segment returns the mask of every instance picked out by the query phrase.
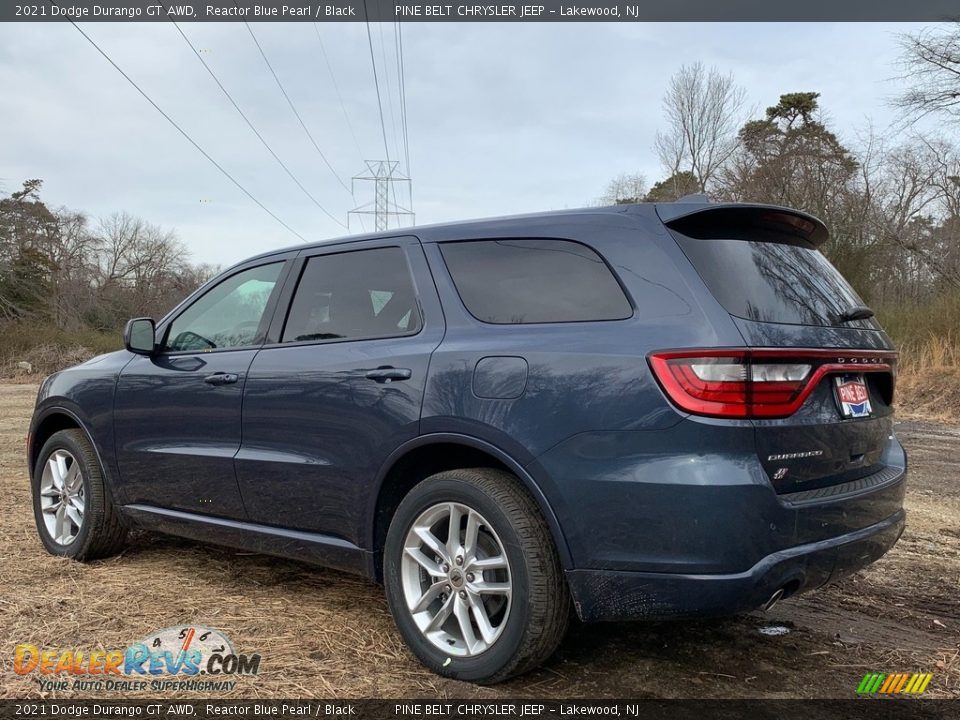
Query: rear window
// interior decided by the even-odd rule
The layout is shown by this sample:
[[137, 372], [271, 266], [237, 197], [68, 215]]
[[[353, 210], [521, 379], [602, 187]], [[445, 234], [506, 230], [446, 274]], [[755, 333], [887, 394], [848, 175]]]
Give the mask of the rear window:
[[840, 322], [838, 315], [863, 302], [843, 277], [813, 245], [799, 239], [794, 242], [755, 241], [744, 239], [694, 238], [672, 231], [681, 247], [717, 300], [734, 316], [756, 321], [819, 326], [876, 327], [872, 320]]
[[441, 245], [442, 254], [462, 300], [470, 313], [483, 322], [505, 324], [546, 323], [626, 319], [632, 315], [632, 308], [621, 287], [603, 260], [590, 248], [572, 241], [533, 239], [512, 239], [446, 243]]

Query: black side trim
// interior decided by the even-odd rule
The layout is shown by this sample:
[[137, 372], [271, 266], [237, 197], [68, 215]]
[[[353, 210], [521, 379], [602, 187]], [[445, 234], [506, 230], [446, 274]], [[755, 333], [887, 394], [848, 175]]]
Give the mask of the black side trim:
[[321, 534], [292, 530], [144, 505], [134, 504], [121, 506], [122, 514], [142, 527], [169, 534], [246, 550], [308, 562], [370, 578], [374, 577], [373, 554], [343, 539]]

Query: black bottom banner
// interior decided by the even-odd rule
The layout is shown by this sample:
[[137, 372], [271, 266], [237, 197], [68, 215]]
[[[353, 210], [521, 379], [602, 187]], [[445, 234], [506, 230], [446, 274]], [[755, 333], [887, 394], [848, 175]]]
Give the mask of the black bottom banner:
[[645, 720], [770, 719], [830, 720], [903, 718], [932, 719], [960, 717], [960, 703], [948, 700], [864, 698], [847, 700], [564, 700], [461, 700], [439, 699], [405, 700], [168, 700], [105, 701], [87, 700], [0, 700], [0, 720], [26, 719], [63, 720], [82, 718], [93, 720], [120, 720], [126, 718], [209, 720], [238, 718], [292, 720], [299, 718], [394, 720], [440, 719], [463, 720], [493, 719], [504, 720], [580, 719], [589, 717], [638, 718]]

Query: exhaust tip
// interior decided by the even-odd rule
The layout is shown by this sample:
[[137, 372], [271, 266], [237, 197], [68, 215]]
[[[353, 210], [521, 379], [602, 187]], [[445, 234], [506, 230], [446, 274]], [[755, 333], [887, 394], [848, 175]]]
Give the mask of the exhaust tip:
[[784, 594], [784, 589], [780, 588], [774, 592], [771, 596], [761, 608], [765, 611], [769, 611], [783, 598]]

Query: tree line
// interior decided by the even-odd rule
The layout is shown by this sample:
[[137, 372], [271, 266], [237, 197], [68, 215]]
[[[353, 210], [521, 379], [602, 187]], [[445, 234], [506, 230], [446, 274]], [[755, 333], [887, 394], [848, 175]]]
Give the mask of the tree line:
[[[603, 204], [645, 201], [671, 201], [689, 194], [704, 193], [717, 200], [772, 203], [804, 210], [824, 220], [832, 235], [823, 251], [869, 302], [880, 305], [917, 304], [948, 293], [960, 293], [960, 148], [949, 134], [960, 122], [960, 23], [901, 37], [901, 75], [908, 87], [893, 103], [901, 110], [899, 124], [886, 134], [869, 128], [852, 141], [843, 141], [827, 119], [816, 91], [785, 93], [759, 117], [745, 117], [746, 94], [732, 76], [698, 63], [683, 66], [671, 79], [663, 101], [666, 124], [653, 143], [665, 176], [649, 187], [641, 174], [624, 173], [612, 180], [600, 200]], [[938, 120], [940, 130], [934, 134], [920, 132], [916, 122], [925, 116]]]
[[40, 199], [41, 179], [26, 180], [21, 188], [0, 200], [0, 325], [27, 321], [33, 324], [51, 324], [66, 332], [86, 329], [117, 331], [129, 317], [159, 316], [212, 275], [215, 268], [190, 262], [189, 252], [173, 233], [122, 211], [94, 221], [85, 214], [64, 208], [51, 209]]

